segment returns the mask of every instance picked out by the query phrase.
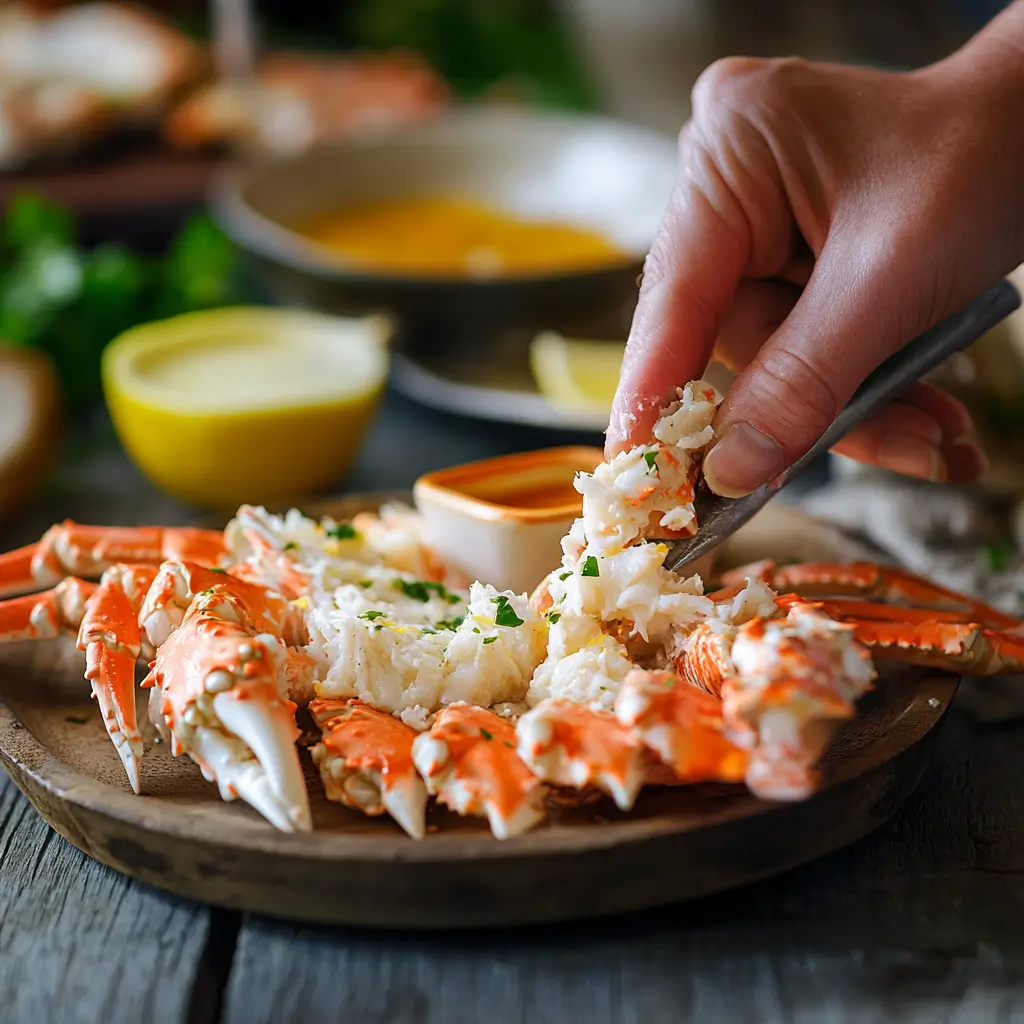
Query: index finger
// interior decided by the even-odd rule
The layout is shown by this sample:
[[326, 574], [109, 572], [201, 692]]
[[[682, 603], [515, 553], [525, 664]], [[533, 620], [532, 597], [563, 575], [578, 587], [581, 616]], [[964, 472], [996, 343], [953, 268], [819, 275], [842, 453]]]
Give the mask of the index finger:
[[730, 305], [748, 262], [751, 244], [749, 224], [740, 205], [703, 145], [683, 145], [680, 171], [669, 204], [645, 264], [643, 278], [622, 365], [606, 439], [606, 452], [610, 458], [627, 447], [648, 442], [660, 409], [675, 398], [675, 388], [701, 375], [709, 362], [720, 319]]

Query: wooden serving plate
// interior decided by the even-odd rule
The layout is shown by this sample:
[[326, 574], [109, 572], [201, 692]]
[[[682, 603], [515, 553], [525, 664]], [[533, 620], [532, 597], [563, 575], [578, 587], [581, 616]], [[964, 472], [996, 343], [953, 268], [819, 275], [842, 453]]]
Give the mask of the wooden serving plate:
[[[309, 835], [280, 834], [242, 802], [223, 803], [190, 759], [175, 759], [148, 734], [142, 772], [143, 796], [132, 794], [84, 683], [82, 658], [70, 640], [12, 645], [0, 652], [0, 757], [11, 776], [46, 821], [70, 842], [109, 867], [183, 897], [284, 918], [359, 926], [429, 928], [490, 927], [576, 919], [676, 902], [724, 890], [790, 869], [861, 838], [891, 816], [916, 785], [959, 680], [956, 675], [904, 668], [885, 676], [826, 755], [824, 789], [804, 803], [769, 805], [738, 787], [716, 785], [645, 790], [633, 812], [624, 816], [604, 797], [582, 807], [552, 801], [549, 823], [517, 839], [497, 842], [482, 823], [431, 808], [432, 829], [421, 843], [409, 839], [387, 818], [371, 819], [326, 801], [308, 754], [303, 754], [315, 828]], [[767, 509], [724, 550], [723, 561], [734, 562], [734, 554], [809, 558], [858, 557], [855, 544], [777, 503]], [[340, 519], [351, 515], [367, 501], [349, 500], [331, 509]], [[145, 718], [145, 694], [140, 692], [140, 718]]]

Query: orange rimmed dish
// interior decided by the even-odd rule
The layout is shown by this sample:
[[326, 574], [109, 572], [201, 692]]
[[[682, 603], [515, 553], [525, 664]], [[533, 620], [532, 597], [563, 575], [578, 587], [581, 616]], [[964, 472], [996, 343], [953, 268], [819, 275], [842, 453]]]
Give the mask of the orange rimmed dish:
[[520, 593], [531, 592], [541, 579], [561, 562], [561, 540], [582, 511], [582, 495], [573, 487], [577, 473], [591, 473], [604, 457], [599, 447], [567, 446], [513, 454], [439, 470], [422, 476], [414, 486], [415, 503], [423, 519], [428, 542], [449, 565], [473, 579], [485, 580], [496, 587]]

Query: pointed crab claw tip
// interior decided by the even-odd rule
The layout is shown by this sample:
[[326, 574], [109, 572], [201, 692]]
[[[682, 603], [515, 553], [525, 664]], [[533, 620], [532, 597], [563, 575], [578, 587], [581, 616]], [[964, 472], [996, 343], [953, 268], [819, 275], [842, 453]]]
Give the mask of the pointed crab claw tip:
[[381, 802], [388, 813], [412, 839], [424, 839], [426, 828], [425, 821], [427, 798], [426, 787], [420, 779], [414, 778], [384, 789], [381, 794]]
[[272, 708], [252, 700], [240, 701], [231, 693], [218, 693], [213, 700], [214, 712], [225, 729], [243, 741], [252, 751], [266, 775], [267, 783], [286, 811], [287, 820], [300, 830], [308, 830], [310, 818], [308, 797], [295, 743], [297, 732], [294, 722], [283, 706]]
[[141, 794], [140, 773], [140, 764], [143, 753], [143, 746], [141, 741], [130, 741], [118, 746], [117, 750], [124, 768], [133, 792], [137, 795]]

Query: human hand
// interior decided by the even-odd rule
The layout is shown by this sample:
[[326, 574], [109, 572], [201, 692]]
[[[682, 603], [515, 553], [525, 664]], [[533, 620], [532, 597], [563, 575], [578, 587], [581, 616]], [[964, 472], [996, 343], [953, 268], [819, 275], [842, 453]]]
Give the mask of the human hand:
[[[717, 441], [704, 460], [704, 473], [712, 489], [728, 497], [746, 494], [790, 465], [818, 439], [868, 373], [909, 340], [959, 308], [1024, 260], [1024, 133], [1024, 61], [1007, 39], [1024, 44], [1024, 3], [1017, 2], [959, 54], [927, 69], [904, 74], [791, 60], [729, 59], [711, 66], [694, 88], [692, 119], [681, 134], [679, 177], [645, 270], [607, 437], [608, 455], [648, 440], [660, 407], [673, 398], [675, 387], [702, 375], [712, 355], [738, 374], [715, 421]], [[932, 480], [971, 481], [984, 470], [984, 457], [970, 438], [970, 418], [960, 403], [932, 386], [919, 383], [848, 435], [835, 450], [861, 461]]]

